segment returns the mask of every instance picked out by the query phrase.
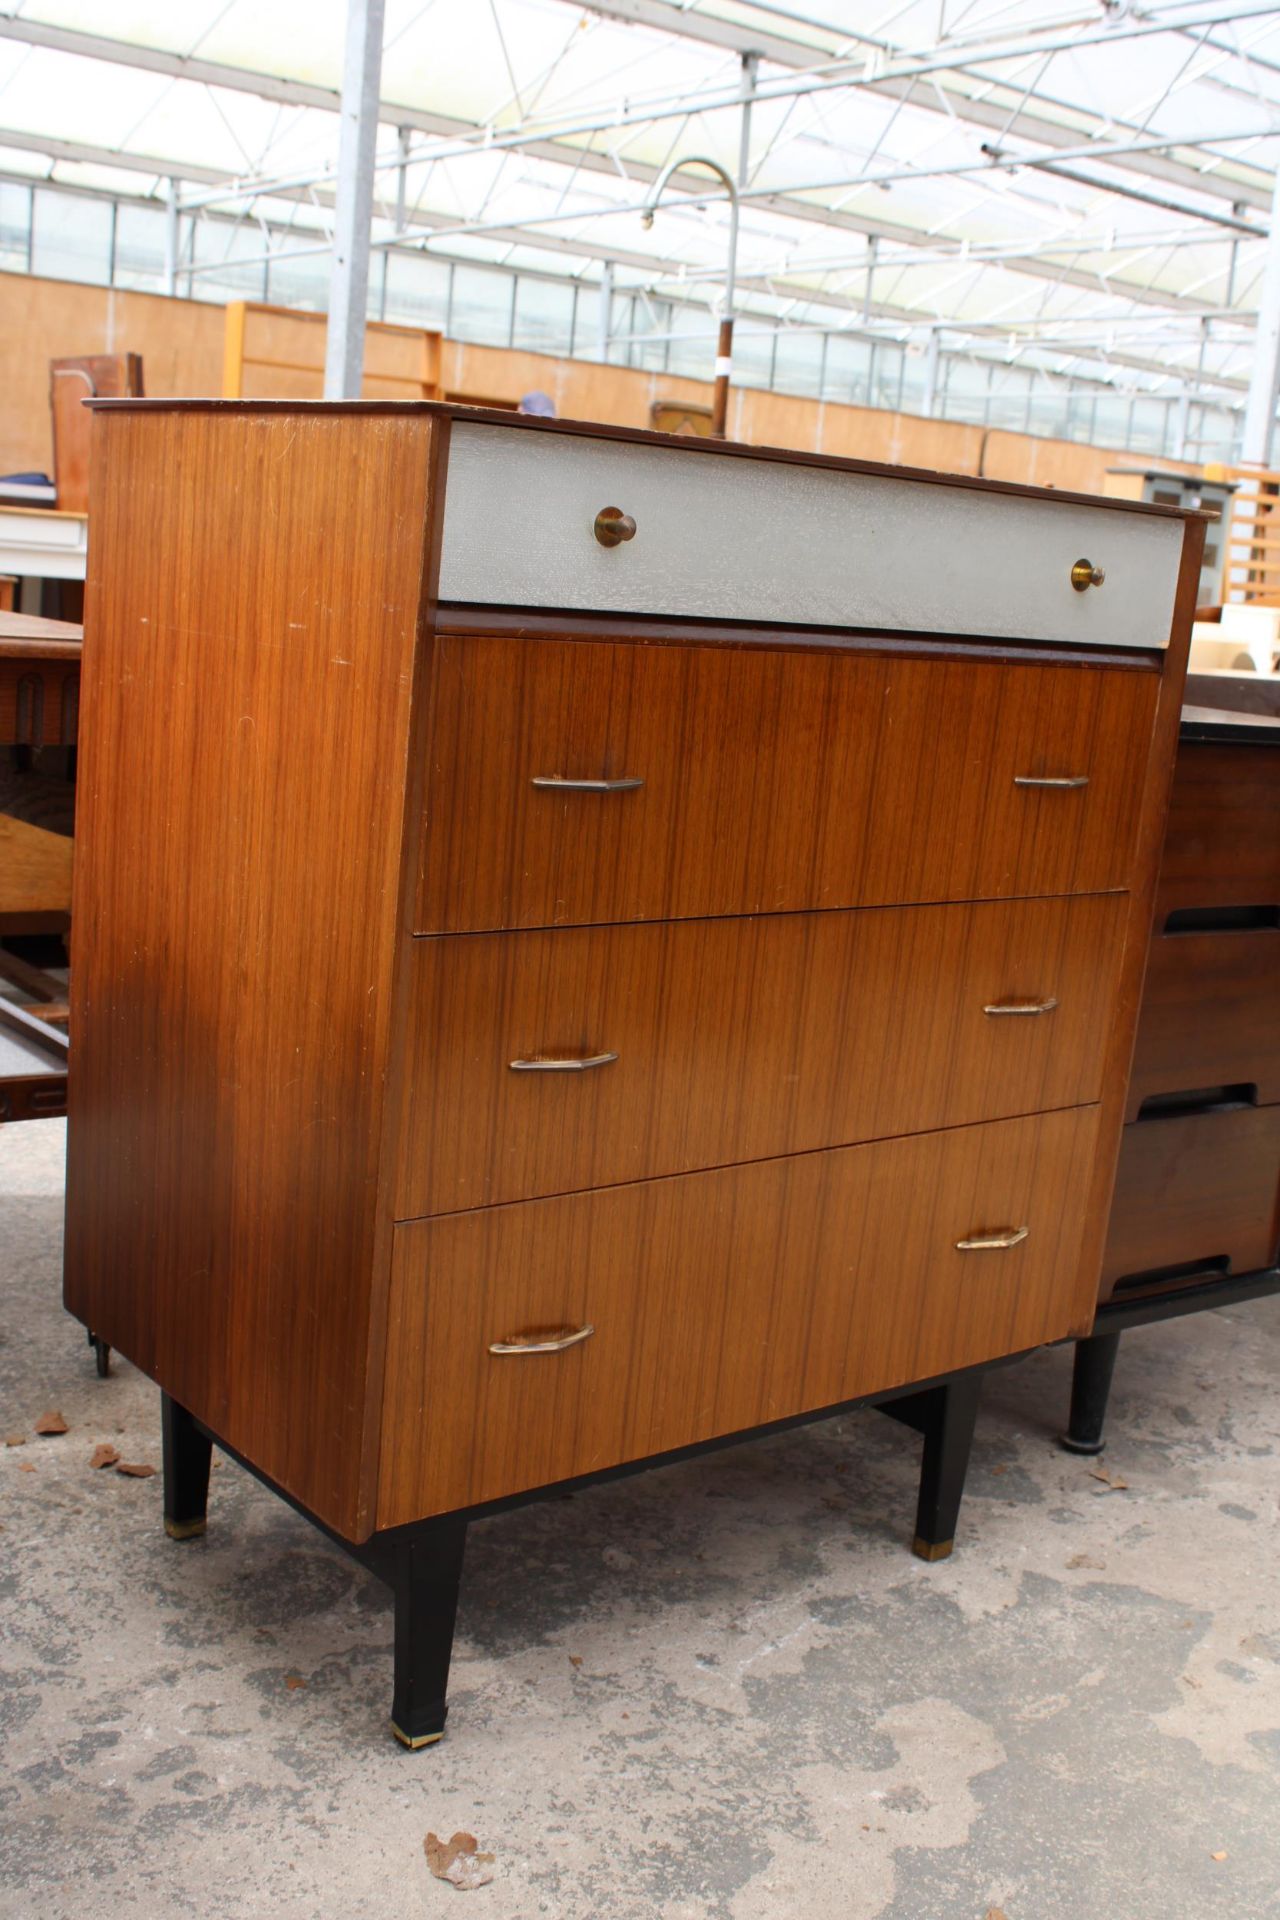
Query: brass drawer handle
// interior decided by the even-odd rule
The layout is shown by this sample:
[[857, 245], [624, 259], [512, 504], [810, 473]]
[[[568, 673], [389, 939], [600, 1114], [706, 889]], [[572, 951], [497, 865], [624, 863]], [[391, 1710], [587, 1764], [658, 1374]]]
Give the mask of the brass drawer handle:
[[534, 1332], [527, 1335], [517, 1336], [508, 1341], [497, 1341], [490, 1344], [489, 1352], [494, 1355], [525, 1355], [563, 1352], [591, 1337], [595, 1330], [593, 1325], [588, 1324], [578, 1328], [549, 1333]]
[[599, 1067], [617, 1061], [617, 1052], [607, 1051], [593, 1056], [578, 1058], [535, 1057], [514, 1059], [509, 1062], [510, 1070], [522, 1072], [577, 1072]]
[[1034, 1016], [1050, 1013], [1056, 1009], [1058, 1005], [1056, 998], [1051, 997], [1041, 1001], [994, 1003], [984, 1005], [983, 1011], [986, 1016]]
[[532, 776], [532, 783], [536, 788], [608, 793], [637, 790], [645, 785], [643, 777], [626, 777], [611, 779], [578, 778], [555, 776]]
[[1086, 558], [1082, 558], [1073, 564], [1070, 575], [1071, 583], [1074, 589], [1079, 592], [1086, 591], [1090, 586], [1101, 587], [1105, 581], [1105, 573], [1103, 569], [1093, 564]]
[[1077, 789], [1086, 787], [1089, 783], [1089, 776], [1077, 775], [1075, 776], [1014, 776], [1014, 785], [1018, 787], [1060, 789]]
[[596, 514], [594, 525], [595, 538], [603, 547], [612, 548], [633, 538], [636, 532], [636, 521], [616, 507], [606, 507]]
[[1025, 1241], [1029, 1234], [1029, 1228], [1025, 1226], [1017, 1229], [1010, 1228], [989, 1234], [976, 1235], [956, 1241], [956, 1249], [960, 1251], [1002, 1250], [1014, 1247]]

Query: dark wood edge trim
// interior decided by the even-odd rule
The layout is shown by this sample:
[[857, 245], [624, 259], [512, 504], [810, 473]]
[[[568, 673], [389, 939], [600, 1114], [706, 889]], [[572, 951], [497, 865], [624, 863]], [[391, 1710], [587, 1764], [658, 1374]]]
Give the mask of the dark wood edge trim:
[[1190, 642], [1207, 525], [1203, 518], [1186, 524], [1168, 648], [1149, 748], [1143, 809], [1135, 851], [1136, 882], [1130, 893], [1130, 907], [1101, 1108], [1097, 1158], [1089, 1196], [1082, 1258], [1098, 1283], [1097, 1302], [1109, 1299], [1112, 1284], [1101, 1278], [1114, 1193], [1163, 848], [1167, 827]]
[[1100, 1306], [1092, 1330], [1093, 1334], [1107, 1334], [1215, 1308], [1248, 1302], [1280, 1291], [1280, 1268], [1271, 1267], [1240, 1276], [1227, 1276], [1207, 1282], [1189, 1285], [1158, 1295], [1114, 1299]]
[[820, 652], [843, 651], [862, 654], [987, 661], [1003, 664], [1035, 663], [1159, 672], [1165, 648], [1118, 649], [1030, 640], [996, 640], [888, 630], [749, 624], [698, 618], [675, 618], [619, 612], [579, 612], [445, 601], [437, 607], [435, 632], [447, 636], [605, 642], [638, 645], [699, 645]]
[[1186, 509], [961, 474], [865, 461], [803, 450], [675, 435], [593, 421], [554, 419], [446, 402], [401, 400], [374, 401], [256, 400], [206, 398], [168, 399], [119, 398], [87, 400], [90, 409], [105, 413], [117, 411], [332, 412], [375, 414], [415, 414], [455, 421], [671, 448], [684, 454], [742, 458], [1067, 503], [1172, 519], [1208, 521], [1218, 517], [1197, 509]]
[[39, 661], [49, 665], [60, 663], [70, 667], [78, 667], [82, 654], [82, 643], [80, 639], [68, 640], [52, 640], [44, 638], [24, 639], [0, 635], [0, 660], [9, 659]]
[[411, 982], [412, 935], [416, 918], [419, 855], [425, 799], [427, 755], [424, 743], [430, 717], [430, 686], [434, 663], [433, 626], [440, 558], [450, 422], [433, 420], [426, 453], [426, 511], [423, 524], [418, 610], [408, 717], [404, 739], [403, 798], [391, 1000], [388, 1012], [387, 1063], [383, 1081], [378, 1150], [378, 1173], [365, 1352], [365, 1387], [356, 1519], [357, 1530], [370, 1530], [377, 1510], [385, 1363], [394, 1237], [394, 1198], [405, 1079], [409, 1070], [404, 1035]]
[[44, 1019], [38, 1017], [16, 1002], [0, 996], [0, 1024], [56, 1061], [60, 1067], [64, 1067], [68, 1057], [69, 1045], [67, 1034]]
[[654, 1469], [672, 1466], [729, 1448], [770, 1437], [977, 1376], [1020, 1362], [1039, 1349], [1029, 1348], [931, 1378], [903, 1383], [837, 1403], [703, 1440], [463, 1508], [444, 1511], [413, 1521], [348, 1537], [322, 1519], [219, 1436], [213, 1428], [193, 1416], [197, 1429], [223, 1452], [336, 1543], [374, 1571], [372, 1556], [386, 1543], [407, 1539], [442, 1522], [478, 1519], [511, 1511], [538, 1501], [604, 1485]]

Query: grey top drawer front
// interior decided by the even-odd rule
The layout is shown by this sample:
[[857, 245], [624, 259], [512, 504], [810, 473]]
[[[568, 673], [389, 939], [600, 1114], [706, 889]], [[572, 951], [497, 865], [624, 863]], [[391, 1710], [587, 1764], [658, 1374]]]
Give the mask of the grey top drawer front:
[[[439, 594], [448, 601], [927, 632], [1160, 649], [1168, 645], [1184, 523], [1125, 510], [800, 465], [455, 421], [450, 445]], [[611, 548], [594, 535], [595, 516], [605, 507], [618, 508], [637, 523], [634, 537]], [[1105, 573], [1104, 584], [1076, 590], [1070, 569], [1083, 558]]]

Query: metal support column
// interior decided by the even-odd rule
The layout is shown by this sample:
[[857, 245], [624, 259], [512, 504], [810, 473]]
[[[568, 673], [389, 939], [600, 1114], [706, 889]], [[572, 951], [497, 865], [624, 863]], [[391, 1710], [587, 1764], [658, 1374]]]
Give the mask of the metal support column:
[[597, 325], [597, 345], [598, 357], [602, 362], [608, 359], [612, 319], [612, 307], [615, 279], [614, 263], [607, 260], [603, 265], [598, 296]]
[[167, 182], [165, 204], [164, 255], [164, 289], [167, 296], [174, 297], [177, 291], [178, 252], [179, 236], [178, 197], [179, 184], [176, 178], [170, 177]]
[[374, 166], [380, 92], [384, 0], [348, 0], [333, 248], [329, 295], [324, 392], [326, 399], [356, 398], [360, 393], [363, 367]]
[[1271, 209], [1270, 226], [1241, 449], [1242, 464], [1270, 466], [1277, 397], [1280, 392], [1280, 170], [1276, 176]]
[[940, 353], [941, 329], [933, 328], [929, 335], [926, 351], [922, 411], [925, 417], [932, 417], [935, 409]]

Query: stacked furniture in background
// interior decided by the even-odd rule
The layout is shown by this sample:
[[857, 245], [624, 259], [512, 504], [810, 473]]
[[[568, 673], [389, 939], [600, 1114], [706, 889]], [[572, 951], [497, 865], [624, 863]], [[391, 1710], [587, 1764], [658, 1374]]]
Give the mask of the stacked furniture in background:
[[1070, 1424], [1063, 1445], [1092, 1454], [1103, 1447], [1105, 1413], [1121, 1332], [1135, 1326], [1280, 1289], [1280, 800], [1280, 681], [1251, 675], [1215, 686], [1205, 674], [1190, 688], [1196, 699], [1231, 698], [1262, 713], [1189, 705], [1184, 712], [1099, 1307], [1093, 1336], [1077, 1346]]
[[439, 1739], [467, 1519], [545, 1493], [867, 1403], [884, 1402], [926, 1436], [915, 1546], [930, 1559], [950, 1550], [983, 1368], [1092, 1325], [1205, 527], [1199, 516], [838, 460], [434, 405], [115, 402], [98, 408], [75, 912], [86, 939], [74, 967], [65, 1300], [164, 1389], [166, 1522], [176, 1538], [202, 1531], [214, 1441], [294, 1502], [394, 1588], [396, 1733], [411, 1746]]

